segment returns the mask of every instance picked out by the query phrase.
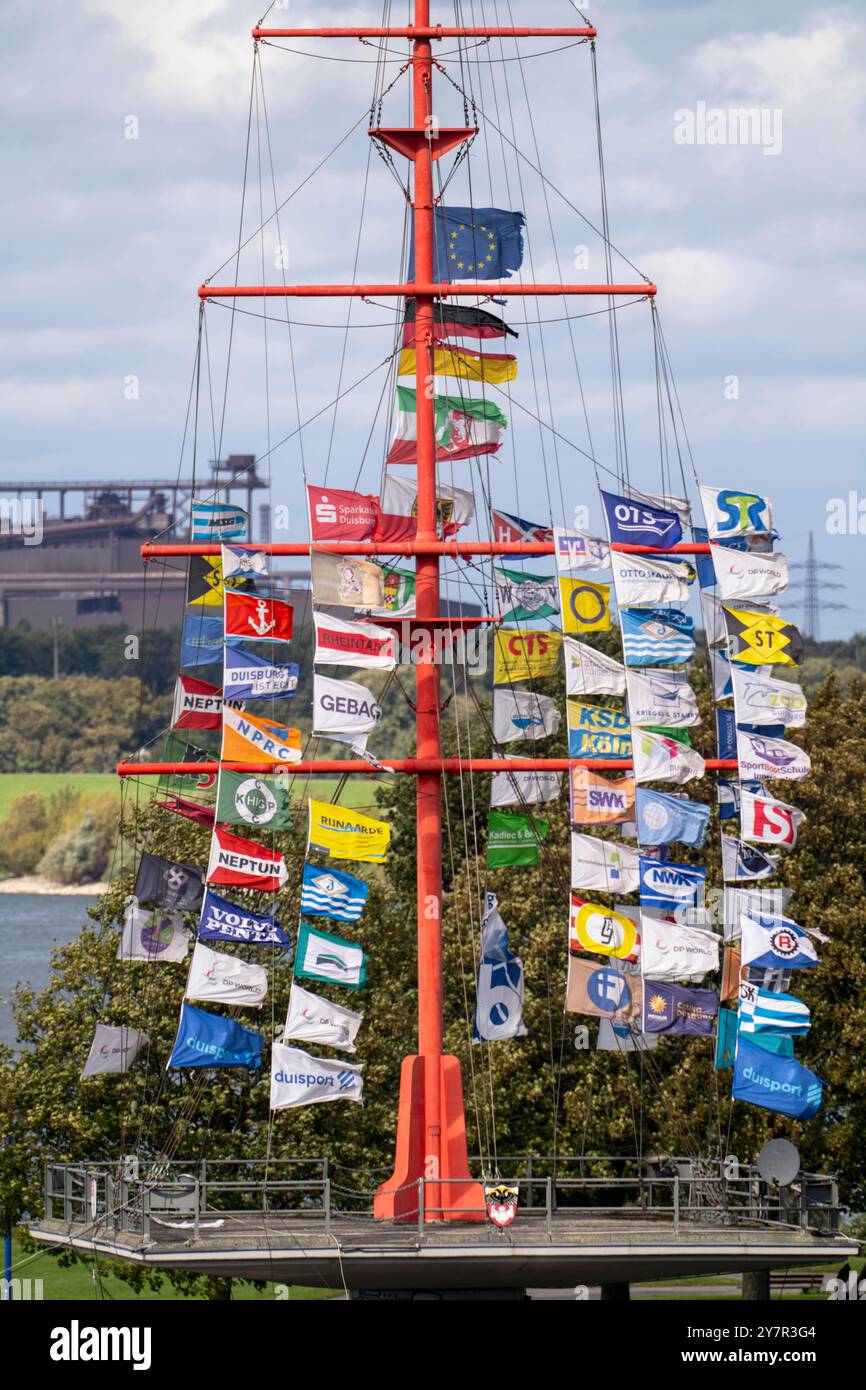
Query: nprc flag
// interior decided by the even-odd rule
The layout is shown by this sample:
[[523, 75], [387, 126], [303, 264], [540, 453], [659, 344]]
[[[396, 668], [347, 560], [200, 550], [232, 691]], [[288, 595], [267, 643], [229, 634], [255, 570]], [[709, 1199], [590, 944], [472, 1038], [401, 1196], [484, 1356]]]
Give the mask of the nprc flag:
[[222, 746], [221, 757], [223, 761], [249, 762], [269, 766], [275, 763], [297, 763], [301, 761], [301, 734], [299, 729], [289, 727], [272, 719], [244, 714], [226, 705], [224, 709]]
[[287, 871], [283, 855], [254, 842], [239, 837], [220, 827], [216, 827], [213, 833], [207, 872], [207, 882], [219, 885], [230, 885], [272, 893], [279, 892], [287, 880]]

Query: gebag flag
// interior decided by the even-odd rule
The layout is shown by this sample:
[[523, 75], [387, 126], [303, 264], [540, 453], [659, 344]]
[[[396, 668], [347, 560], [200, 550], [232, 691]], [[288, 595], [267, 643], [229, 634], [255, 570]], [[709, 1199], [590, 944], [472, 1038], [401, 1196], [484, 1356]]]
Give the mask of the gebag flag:
[[328, 852], [332, 859], [379, 863], [384, 861], [391, 835], [390, 823], [377, 820], [347, 808], [309, 799], [309, 845]]
[[347, 556], [325, 554], [314, 550], [311, 555], [311, 576], [313, 600], [317, 605], [346, 607], [355, 610], [370, 610], [380, 608], [384, 605], [384, 571], [376, 564]]
[[[502, 445], [502, 431], [508, 427], [507, 418], [493, 402], [461, 396], [436, 396], [434, 400], [435, 420], [436, 458], [438, 462], [466, 459], [496, 452]], [[416, 390], [398, 385], [396, 435], [386, 461], [387, 465], [415, 465], [417, 461], [417, 403]], [[392, 511], [383, 498], [383, 512]]]
[[225, 590], [225, 637], [237, 640], [261, 640], [287, 642], [291, 640], [293, 627], [293, 608], [282, 600], [268, 598]]
[[788, 741], [739, 729], [737, 735], [738, 776], [744, 781], [759, 781], [765, 778], [771, 780], [799, 780], [808, 775], [812, 769], [809, 755], [800, 747]]
[[502, 622], [523, 622], [555, 616], [560, 611], [556, 578], [530, 574], [523, 570], [512, 570], [497, 566], [494, 570], [497, 605]]
[[[436, 279], [444, 282], [494, 280], [511, 276], [521, 266], [523, 259], [523, 229], [526, 220], [522, 212], [496, 208], [450, 207], [439, 205], [435, 209], [434, 272]], [[413, 223], [410, 245], [408, 277], [411, 282], [415, 278]]]
[[563, 639], [561, 634], [546, 630], [518, 632], [498, 629], [495, 634], [494, 649], [494, 685], [510, 684], [516, 681], [551, 675], [556, 668]]
[[788, 584], [788, 559], [781, 553], [765, 553], [735, 550], [725, 546], [711, 544], [710, 549], [720, 596], [723, 601], [771, 597], [785, 590]]
[[561, 615], [564, 633], [569, 634], [609, 630], [611, 626], [610, 601], [610, 585], [591, 582], [585, 579], [560, 576], [558, 581]]
[[641, 1011], [640, 978], [627, 976], [613, 964], [600, 965], [569, 953], [566, 1000], [566, 1011], [628, 1023], [639, 1020]]
[[[433, 341], [440, 342], [459, 337], [483, 340], [509, 336], [517, 338], [519, 334], [502, 319], [483, 309], [437, 300], [433, 303], [433, 322], [432, 327]], [[402, 345], [408, 347], [416, 346], [416, 299], [407, 299], [406, 304]]]
[[524, 977], [522, 963], [510, 950], [507, 929], [499, 912], [496, 895], [488, 892], [485, 896], [481, 928], [481, 943], [473, 1033], [473, 1042], [487, 1042], [526, 1035], [527, 1031], [522, 1019], [524, 999]]
[[291, 825], [291, 797], [288, 789], [278, 778], [233, 771], [221, 767], [218, 782], [216, 819], [227, 824], [246, 825], [257, 828], [286, 829]]
[[768, 500], [752, 492], [735, 489], [719, 489], [701, 485], [699, 489], [709, 535], [712, 540], [731, 541], [750, 535], [771, 533], [772, 529], [772, 510]]
[[571, 805], [570, 812], [572, 824], [577, 825], [625, 823], [633, 819], [635, 800], [635, 783], [633, 778], [610, 779], [594, 774], [585, 767], [578, 766], [571, 769], [570, 788]]
[[320, 868], [312, 864], [304, 863], [301, 896], [301, 911], [303, 915], [352, 922], [360, 920], [368, 895], [368, 886], [361, 880], [343, 871]]
[[517, 741], [532, 741], [557, 733], [561, 720], [561, 715], [554, 698], [516, 687], [515, 689], [495, 689], [493, 695], [493, 736], [495, 743], [506, 744]]
[[[463, 348], [441, 345], [433, 350], [429, 371], [433, 375], [446, 375], [469, 381], [502, 384], [512, 381], [518, 376], [517, 360], [513, 355], [482, 353]], [[415, 375], [417, 370], [417, 355], [416, 348], [403, 348], [400, 355], [398, 375]]]
[[798, 829], [806, 815], [795, 807], [775, 799], [765, 793], [756, 793], [740, 787], [740, 813], [741, 835], [743, 840], [784, 845], [791, 848], [796, 844]]
[[125, 909], [124, 919], [116, 954], [117, 961], [181, 962], [187, 958], [191, 936], [184, 925], [182, 912], [141, 908], [134, 899]]
[[361, 947], [355, 943], [322, 931], [302, 921], [300, 925], [295, 960], [295, 974], [301, 977], [340, 984], [351, 989], [360, 989], [366, 982], [366, 955]]
[[638, 843], [642, 846], [654, 846], [667, 844], [677, 841], [691, 847], [700, 847], [703, 843], [711, 812], [709, 805], [637, 786], [635, 807], [638, 835]]
[[637, 930], [635, 924], [630, 918], [607, 907], [582, 901], [572, 896], [569, 942], [574, 937], [581, 948], [588, 952], [625, 959], [633, 955], [637, 939]]
[[678, 515], [674, 512], [601, 490], [602, 503], [606, 516], [611, 542], [653, 546], [666, 551], [682, 540], [682, 529]]
[[549, 822], [539, 818], [513, 813], [490, 810], [488, 824], [488, 841], [486, 863], [486, 868], [538, 865], [540, 852], [540, 841], [546, 838], [549, 831]]
[[289, 1003], [283, 1038], [284, 1043], [294, 1039], [322, 1044], [352, 1053], [356, 1052], [355, 1039], [363, 1019], [363, 1015], [338, 1005], [301, 987], [297, 982], [292, 981]]
[[653, 979], [643, 979], [643, 1031], [649, 1034], [665, 1033], [689, 1036], [713, 1036], [719, 1005], [719, 995], [713, 990], [685, 988], [681, 986]]
[[729, 658], [733, 661], [749, 666], [781, 664], [796, 665], [802, 661], [804, 652], [803, 639], [796, 627], [768, 610], [748, 609], [723, 603], [722, 608], [726, 625]]
[[252, 762], [266, 765], [276, 763], [296, 763], [301, 761], [301, 731], [274, 720], [247, 714], [226, 706], [223, 715], [223, 730], [221, 756], [222, 761]]
[[578, 889], [617, 893], [630, 893], [636, 891], [639, 885], [639, 856], [636, 850], [618, 842], [578, 833], [571, 833], [571, 887]]
[[179, 911], [194, 911], [200, 906], [204, 890], [201, 869], [194, 865], [170, 861], [145, 851], [140, 858], [133, 894], [140, 904], [148, 902]]
[[256, 843], [236, 836], [218, 825], [213, 831], [207, 873], [207, 882], [219, 885], [230, 885], [267, 892], [276, 893], [282, 888], [287, 880], [287, 871], [283, 855]]
[[624, 666], [616, 660], [593, 648], [566, 636], [563, 643], [566, 679], [566, 694], [571, 695], [597, 694], [622, 695], [626, 687], [626, 675]]
[[313, 735], [328, 737], [348, 745], [361, 754], [365, 753], [368, 735], [377, 730], [382, 720], [382, 710], [372, 692], [361, 684], [348, 680], [336, 680], [316, 673], [314, 677], [313, 718]]
[[197, 543], [214, 541], [221, 542], [227, 540], [242, 540], [246, 535], [249, 517], [245, 510], [232, 504], [209, 502], [194, 498], [191, 505], [191, 541]]
[[79, 1079], [109, 1074], [122, 1074], [128, 1071], [140, 1052], [151, 1041], [147, 1035], [127, 1026], [113, 1026], [97, 1024], [87, 1059]]
[[225, 1018], [183, 1003], [176, 1037], [167, 1068], [241, 1067], [252, 1070], [260, 1069], [264, 1040], [262, 1035], [247, 1029], [233, 1019]]
[[297, 691], [299, 675], [298, 663], [275, 664], [265, 658], [247, 652], [243, 646], [226, 643], [224, 658], [224, 684], [223, 695], [225, 699], [281, 699], [294, 697]]
[[194, 1000], [225, 1003], [250, 1007], [260, 1007], [267, 994], [267, 972], [262, 966], [246, 962], [236, 957], [214, 951], [199, 941], [194, 948], [187, 984], [185, 998]]
[[208, 889], [205, 894], [198, 929], [198, 939], [206, 941], [223, 941], [254, 945], [271, 945], [286, 948], [290, 946], [289, 936], [272, 915], [255, 913], [249, 909], [232, 903]]
[[327, 614], [314, 612], [313, 616], [315, 628], [316, 642], [314, 653], [314, 664], [343, 665], [358, 668], [392, 670], [396, 665], [396, 639], [394, 634], [371, 623], [345, 621]]
[[340, 1100], [361, 1102], [363, 1089], [363, 1064], [350, 1064], [327, 1058], [314, 1057], [302, 1050], [274, 1041], [272, 1048], [272, 1063], [270, 1101], [271, 1110], [297, 1107], [316, 1103]]
[[821, 1107], [823, 1096], [822, 1082], [816, 1074], [795, 1060], [769, 1052], [754, 1039], [747, 1040], [739, 1035], [733, 1075], [733, 1098], [795, 1118], [804, 1120], [813, 1117]]

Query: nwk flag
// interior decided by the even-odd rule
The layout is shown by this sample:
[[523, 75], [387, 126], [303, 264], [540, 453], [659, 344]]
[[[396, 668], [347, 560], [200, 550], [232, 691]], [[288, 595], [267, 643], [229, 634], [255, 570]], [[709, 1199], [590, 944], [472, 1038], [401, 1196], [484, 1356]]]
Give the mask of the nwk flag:
[[302, 914], [313, 917], [321, 917], [350, 922], [356, 921], [361, 917], [368, 895], [368, 886], [361, 880], [345, 872], [321, 868], [308, 863], [304, 863], [300, 905]]
[[187, 1067], [243, 1067], [253, 1071], [260, 1068], [264, 1041], [262, 1035], [245, 1028], [234, 1020], [216, 1015], [184, 1003], [181, 1009], [180, 1021], [172, 1052], [167, 1064], [167, 1069]]
[[287, 787], [274, 777], [232, 771], [223, 767], [219, 773], [216, 813], [216, 819], [225, 823], [286, 830], [291, 824], [291, 798]]
[[[501, 447], [503, 430], [508, 427], [507, 418], [493, 402], [461, 396], [435, 396], [434, 401], [436, 452], [437, 462], [469, 458], [495, 452]], [[417, 403], [415, 390], [397, 385], [397, 423], [395, 439], [386, 461], [388, 465], [415, 465], [417, 461]], [[383, 499], [383, 512], [391, 510]]]
[[244, 509], [232, 504], [209, 502], [194, 498], [191, 507], [191, 541], [196, 543], [213, 541], [220, 542], [227, 540], [241, 540], [246, 536], [249, 517]]
[[309, 845], [327, 851], [332, 858], [362, 862], [382, 862], [385, 858], [392, 828], [389, 823], [377, 820], [347, 808], [309, 799]]
[[298, 663], [274, 664], [269, 660], [246, 651], [244, 647], [229, 642], [225, 644], [223, 697], [238, 699], [281, 699], [294, 697], [297, 691], [299, 675]]
[[[522, 212], [495, 208], [449, 207], [438, 205], [435, 210], [434, 277], [440, 282], [491, 280], [509, 277], [522, 265], [524, 251], [523, 240], [524, 216]], [[410, 246], [408, 277], [410, 281], [415, 279], [413, 224]]]
[[601, 490], [602, 503], [606, 516], [611, 542], [653, 546], [660, 549], [669, 549], [682, 539], [682, 529], [678, 515], [674, 512]]
[[775, 1055], [751, 1040], [739, 1036], [734, 1066], [733, 1098], [799, 1119], [810, 1119], [821, 1108], [823, 1096], [822, 1082], [816, 1074], [793, 1059]]
[[274, 1041], [272, 1048], [270, 1108], [274, 1110], [337, 1100], [361, 1101], [363, 1088], [363, 1064], [350, 1064], [327, 1058], [315, 1057], [299, 1049]]
[[299, 729], [291, 728], [274, 720], [250, 715], [226, 706], [223, 713], [223, 730], [221, 760], [228, 761], [260, 763], [266, 765], [277, 763], [296, 763], [301, 761], [301, 734]]
[[540, 843], [549, 833], [549, 823], [543, 819], [495, 810], [489, 812], [486, 866], [490, 868], [513, 866], [537, 865], [539, 861]]
[[213, 833], [207, 872], [207, 881], [219, 885], [231, 885], [273, 893], [280, 891], [287, 879], [285, 860], [281, 854], [256, 843], [235, 835], [217, 825]]
[[278, 921], [270, 914], [259, 914], [231, 902], [208, 889], [205, 893], [198, 929], [198, 939], [206, 941], [223, 941], [254, 945], [272, 945], [286, 948], [290, 946], [289, 937]]
[[703, 901], [707, 870], [698, 867], [661, 861], [650, 857], [640, 856], [640, 899], [642, 908], [655, 908], [670, 911], [685, 908], [697, 908]]
[[692, 637], [693, 619], [678, 609], [626, 609], [619, 610], [625, 661], [627, 666], [678, 665], [688, 662], [695, 653], [695, 643]]
[[499, 614], [503, 622], [522, 622], [555, 616], [559, 611], [558, 591], [555, 578], [530, 574], [522, 570], [513, 570], [496, 566], [494, 573]]
[[340, 984], [351, 989], [360, 989], [366, 981], [366, 956], [362, 948], [355, 943], [325, 932], [301, 922], [295, 959], [295, 974], [301, 977]]
[[698, 847], [702, 846], [710, 816], [710, 807], [704, 804], [637, 786], [635, 804], [638, 835], [638, 844], [646, 846], [662, 845], [678, 841], [688, 846]]

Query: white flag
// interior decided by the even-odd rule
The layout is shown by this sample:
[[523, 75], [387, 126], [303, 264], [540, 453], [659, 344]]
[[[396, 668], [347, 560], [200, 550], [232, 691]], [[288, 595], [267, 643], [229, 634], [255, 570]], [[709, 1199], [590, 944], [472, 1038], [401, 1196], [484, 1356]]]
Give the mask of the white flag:
[[713, 932], [699, 928], [661, 921], [641, 912], [641, 934], [640, 965], [642, 974], [648, 979], [663, 981], [702, 979], [707, 973], [718, 969], [721, 938]]
[[638, 891], [640, 878], [640, 856], [638, 851], [626, 845], [585, 834], [571, 833], [571, 887], [575, 889], [627, 893]]
[[303, 1051], [275, 1041], [272, 1046], [270, 1108], [274, 1110], [336, 1100], [361, 1101], [363, 1088], [363, 1064], [350, 1064], [335, 1059], [314, 1057]]
[[[528, 771], [506, 771], [493, 773], [491, 784], [491, 806], [515, 805], [544, 803], [556, 800], [560, 796], [563, 773], [541, 769], [535, 769]], [[501, 760], [504, 764], [511, 760], [504, 756]]]
[[[400, 477], [386, 471], [381, 501], [381, 512], [390, 515], [415, 516], [418, 488], [416, 479]], [[437, 482], [436, 487], [437, 503], [448, 504], [442, 509], [447, 515], [447, 527], [452, 530], [467, 524], [473, 519], [475, 511], [474, 494], [470, 491]]]
[[371, 691], [359, 683], [349, 680], [338, 680], [315, 673], [314, 686], [313, 734], [332, 738], [348, 745], [361, 755], [366, 751], [367, 737], [379, 727], [383, 716], [382, 711]]
[[128, 1071], [140, 1051], [149, 1041], [149, 1037], [133, 1028], [123, 1026], [119, 1027], [97, 1024], [94, 1037], [80, 1079], [107, 1074], [121, 1074]]
[[737, 723], [754, 726], [781, 725], [788, 727], [802, 727], [806, 721], [807, 699], [800, 685], [792, 681], [781, 680], [764, 673], [769, 668], [759, 667], [752, 671], [744, 671], [735, 666], [731, 669], [731, 675]]
[[718, 650], [710, 646], [709, 653], [714, 700], [717, 702], [732, 696], [733, 692], [730, 659], [724, 651]]
[[133, 898], [125, 910], [124, 921], [116, 954], [117, 961], [181, 962], [186, 959], [192, 934], [184, 927], [182, 913], [168, 911], [159, 907], [152, 909], [141, 907]]
[[808, 754], [798, 746], [786, 740], [771, 737], [758, 733], [748, 733], [738, 728], [737, 742], [738, 775], [743, 781], [780, 780], [800, 780], [811, 772], [811, 761]]
[[639, 673], [635, 671], [627, 671], [628, 708], [631, 726], [681, 727], [694, 725], [700, 722], [697, 700], [685, 673], [646, 667]]
[[772, 531], [772, 508], [768, 500], [754, 493], [732, 488], [722, 489], [700, 485], [699, 490], [709, 536], [714, 540], [734, 539], [741, 536], [765, 533]]
[[788, 560], [782, 553], [768, 554], [735, 550], [725, 546], [711, 544], [710, 549], [717, 583], [722, 600], [726, 601], [744, 598], [770, 597], [785, 590], [788, 584]]
[[805, 814], [795, 807], [777, 800], [766, 793], [751, 793], [743, 786], [740, 791], [740, 802], [741, 838], [746, 841], [781, 844], [790, 847], [795, 846], [799, 826], [805, 818]]
[[564, 642], [566, 681], [566, 691], [567, 695], [598, 694], [623, 695], [626, 687], [626, 669], [621, 663], [588, 645], [566, 636]]
[[782, 887], [747, 889], [726, 886], [724, 890], [723, 909], [724, 937], [726, 942], [739, 939], [741, 932], [740, 918], [743, 914], [754, 917], [765, 915], [783, 916], [794, 890]]
[[641, 607], [683, 603], [687, 602], [689, 596], [688, 583], [689, 567], [682, 562], [671, 562], [613, 551], [610, 555], [615, 589], [620, 607]]
[[505, 744], [517, 741], [531, 741], [556, 733], [560, 727], [561, 715], [554, 698], [517, 687], [494, 689], [493, 702], [493, 738], [496, 743]]
[[240, 958], [212, 950], [199, 941], [194, 949], [187, 982], [185, 997], [192, 1000], [223, 1002], [250, 1007], [259, 1007], [267, 995], [267, 971], [261, 966], [245, 962]]
[[691, 512], [691, 502], [687, 499], [663, 494], [659, 495], [647, 493], [627, 484], [621, 484], [619, 488], [621, 495], [635, 501], [642, 502], [648, 506], [676, 512], [682, 525], [689, 523]]
[[604, 540], [584, 532], [553, 527], [554, 547], [558, 571], [562, 573], [581, 571], [597, 571], [609, 568], [610, 562], [609, 544]]
[[727, 645], [727, 634], [725, 620], [720, 598], [707, 589], [702, 589], [700, 597], [705, 634], [708, 646], [712, 648]]
[[324, 613], [313, 612], [316, 637], [314, 664], [342, 665], [360, 668], [392, 670], [396, 665], [396, 637], [393, 632], [369, 622], [343, 620]]
[[222, 545], [221, 550], [221, 560], [223, 580], [236, 577], [268, 577], [267, 555], [261, 550], [251, 547], [239, 545]]
[[770, 855], [739, 838], [733, 835], [723, 834], [721, 838], [723, 874], [725, 881], [758, 880], [771, 876], [778, 870], [779, 856]]
[[356, 1052], [355, 1039], [363, 1019], [363, 1015], [333, 1003], [303, 988], [294, 980], [291, 986], [289, 1003], [283, 1038], [284, 1043], [291, 1039], [319, 1043], [352, 1053]]
[[658, 1045], [658, 1035], [642, 1033], [639, 1028], [626, 1023], [618, 1022], [602, 1017], [599, 1022], [596, 1051], [630, 1052], [651, 1050]]
[[674, 739], [636, 727], [632, 735], [635, 781], [639, 783], [650, 781], [665, 781], [681, 784], [704, 776], [706, 768], [704, 759], [698, 752]]

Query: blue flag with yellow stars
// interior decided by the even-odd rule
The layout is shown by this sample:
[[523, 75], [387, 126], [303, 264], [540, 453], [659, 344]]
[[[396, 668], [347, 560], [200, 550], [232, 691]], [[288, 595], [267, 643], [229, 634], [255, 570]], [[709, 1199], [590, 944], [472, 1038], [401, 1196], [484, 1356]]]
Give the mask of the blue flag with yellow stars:
[[[526, 222], [523, 213], [491, 208], [436, 207], [435, 215], [434, 269], [437, 283], [464, 280], [494, 280], [510, 276], [522, 265], [524, 250], [522, 229]], [[410, 252], [409, 281], [415, 278], [413, 240]]]

